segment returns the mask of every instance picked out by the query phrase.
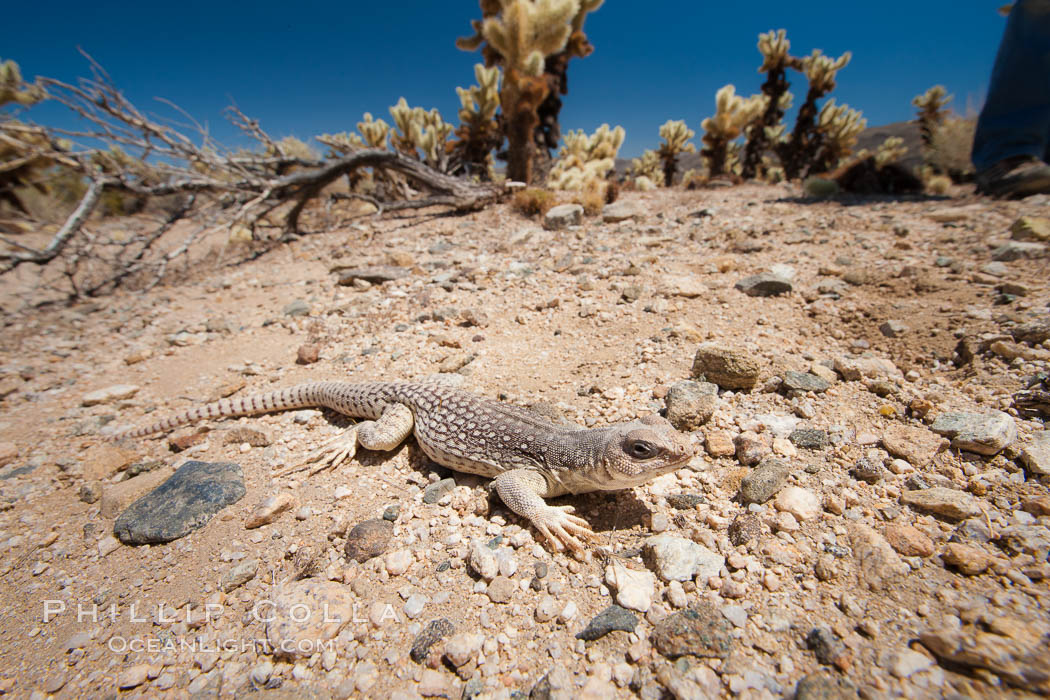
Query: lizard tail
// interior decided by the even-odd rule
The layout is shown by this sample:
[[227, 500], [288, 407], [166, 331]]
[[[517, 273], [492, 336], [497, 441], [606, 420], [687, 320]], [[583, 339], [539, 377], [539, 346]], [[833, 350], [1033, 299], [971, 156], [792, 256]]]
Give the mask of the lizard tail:
[[226, 398], [214, 402], [177, 413], [147, 426], [122, 430], [108, 437], [108, 441], [117, 441], [129, 438], [135, 438], [169, 430], [173, 428], [206, 419], [254, 415], [276, 411], [324, 405], [323, 395], [326, 385], [323, 381], [297, 385], [274, 391], [242, 397]]

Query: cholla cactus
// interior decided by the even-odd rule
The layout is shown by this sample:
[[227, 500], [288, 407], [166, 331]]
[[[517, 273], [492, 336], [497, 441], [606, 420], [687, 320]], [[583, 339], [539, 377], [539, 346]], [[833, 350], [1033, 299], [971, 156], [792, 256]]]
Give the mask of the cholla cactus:
[[24, 83], [18, 64], [12, 60], [0, 61], [0, 106], [12, 103], [24, 106], [30, 106], [46, 98], [46, 92], [38, 86]]
[[505, 133], [508, 143], [508, 177], [528, 183], [532, 177], [532, 162], [534, 151], [534, 131], [540, 124], [538, 109], [550, 93], [550, 86], [544, 76], [545, 58], [565, 50], [581, 10], [580, 0], [483, 0], [482, 7], [485, 20], [472, 22], [476, 36], [456, 41], [460, 49], [473, 50], [487, 42], [486, 64], [500, 62], [504, 71], [503, 85], [500, 93]]
[[362, 120], [356, 124], [359, 133], [345, 132], [334, 134], [322, 134], [314, 139], [330, 148], [330, 156], [346, 155], [365, 148], [386, 149], [390, 126], [381, 119], [375, 121], [371, 113], [365, 112]]
[[418, 158], [417, 147], [423, 154], [423, 160], [430, 166], [442, 171], [447, 169], [448, 139], [454, 128], [445, 122], [435, 107], [428, 112], [419, 107], [409, 108], [404, 97], [401, 97], [396, 105], [389, 108], [390, 112], [398, 131], [391, 135], [391, 141], [398, 150], [408, 155]]
[[657, 151], [646, 149], [640, 158], [632, 159], [630, 171], [637, 189], [647, 190], [664, 185], [664, 176], [662, 162]]
[[[800, 60], [798, 68], [807, 76], [809, 87], [805, 101], [800, 108], [790, 139], [776, 149], [784, 168], [786, 176], [791, 179], [821, 171], [831, 157], [839, 158], [837, 149], [844, 141], [829, 146], [829, 150], [818, 161], [818, 154], [824, 145], [823, 134], [830, 134], [845, 126], [846, 112], [838, 111], [833, 114], [817, 108], [817, 101], [834, 89], [837, 72], [847, 65], [852, 53], [846, 52], [836, 60], [824, 55], [816, 48], [811, 55]], [[818, 118], [824, 119], [824, 129], [818, 129]]]
[[876, 167], [880, 169], [891, 163], [898, 162], [908, 151], [908, 147], [903, 145], [903, 139], [900, 137], [887, 137], [878, 148], [874, 156]]
[[834, 99], [829, 99], [822, 108], [818, 117], [816, 129], [820, 136], [820, 147], [809, 167], [810, 172], [823, 172], [836, 167], [851, 152], [859, 134], [866, 128], [867, 123], [859, 111], [851, 109], [846, 105], [836, 105]]
[[741, 174], [748, 179], [763, 174], [766, 151], [780, 140], [779, 134], [776, 139], [769, 139], [770, 130], [784, 130], [782, 122], [785, 113], [791, 106], [792, 96], [788, 89], [790, 85], [786, 78], [787, 68], [799, 69], [801, 60], [789, 55], [790, 45], [784, 29], [759, 35], [757, 47], [764, 59], [758, 71], [768, 76], [760, 89], [768, 99], [762, 113], [745, 131], [747, 141], [741, 164]]
[[953, 99], [953, 95], [946, 95], [946, 89], [940, 85], [935, 85], [927, 90], [924, 94], [916, 96], [912, 101], [913, 105], [919, 109], [917, 117], [919, 122], [920, 132], [924, 146], [929, 147], [935, 130], [939, 125], [943, 123], [949, 112], [945, 107]]
[[659, 134], [663, 141], [657, 152], [663, 163], [664, 182], [669, 186], [673, 184], [677, 169], [677, 161], [679, 153], [695, 153], [695, 145], [687, 142], [695, 136], [695, 132], [689, 129], [683, 120], [674, 121], [668, 120], [659, 128]]
[[461, 101], [461, 108], [458, 113], [460, 125], [455, 132], [458, 139], [453, 146], [453, 153], [470, 174], [477, 172], [492, 180], [493, 174], [491, 152], [501, 144], [503, 136], [495, 116], [499, 107], [500, 69], [495, 66], [487, 68], [482, 64], [475, 64], [475, 74], [478, 84], [468, 89], [457, 87], [457, 93]]
[[714, 116], [704, 119], [702, 124], [705, 134], [701, 139], [704, 144], [701, 154], [707, 162], [709, 176], [717, 176], [727, 172], [727, 159], [730, 149], [730, 143], [739, 137], [745, 128], [766, 109], [769, 98], [764, 95], [753, 95], [748, 98], [737, 96], [733, 85], [729, 84], [720, 89], [716, 94], [716, 112]]
[[625, 130], [619, 126], [611, 129], [608, 124], [602, 124], [593, 135], [589, 136], [581, 130], [567, 132], [564, 137], [564, 145], [559, 154], [560, 156], [548, 176], [547, 184], [551, 189], [581, 191], [597, 186], [590, 183], [603, 182], [609, 173], [615, 166], [615, 158], [624, 140]]

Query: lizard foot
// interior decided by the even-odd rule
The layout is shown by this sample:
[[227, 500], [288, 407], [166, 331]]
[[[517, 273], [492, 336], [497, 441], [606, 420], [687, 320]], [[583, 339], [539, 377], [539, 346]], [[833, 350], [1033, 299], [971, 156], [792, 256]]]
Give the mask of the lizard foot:
[[302, 461], [273, 472], [273, 476], [280, 477], [306, 469], [312, 465], [308, 476], [311, 476], [323, 470], [333, 468], [355, 456], [358, 443], [356, 426], [350, 429], [324, 445]]
[[596, 536], [585, 520], [572, 514], [575, 509], [571, 506], [548, 506], [545, 510], [530, 518], [532, 523], [547, 539], [557, 552], [567, 548], [577, 555], [586, 555], [585, 545], [577, 537], [588, 538]]

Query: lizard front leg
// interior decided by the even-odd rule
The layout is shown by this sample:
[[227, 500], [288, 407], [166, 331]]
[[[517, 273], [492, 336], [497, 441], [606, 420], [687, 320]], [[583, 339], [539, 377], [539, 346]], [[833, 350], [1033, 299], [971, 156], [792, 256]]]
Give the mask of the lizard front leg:
[[394, 403], [386, 407], [380, 417], [374, 421], [363, 421], [353, 426], [302, 461], [274, 474], [280, 476], [304, 469], [308, 464], [319, 463], [309, 472], [312, 475], [326, 468], [332, 468], [345, 461], [354, 458], [358, 444], [368, 450], [387, 451], [395, 448], [406, 439], [413, 429], [414, 419], [410, 408], [404, 404]]
[[542, 474], [528, 469], [515, 469], [498, 474], [493, 483], [501, 499], [511, 510], [530, 521], [536, 529], [546, 537], [556, 551], [560, 551], [566, 547], [578, 554], [585, 554], [585, 546], [577, 537], [591, 537], [595, 535], [585, 520], [572, 514], [575, 509], [571, 506], [550, 506], [542, 498], [548, 495], [548, 485]]

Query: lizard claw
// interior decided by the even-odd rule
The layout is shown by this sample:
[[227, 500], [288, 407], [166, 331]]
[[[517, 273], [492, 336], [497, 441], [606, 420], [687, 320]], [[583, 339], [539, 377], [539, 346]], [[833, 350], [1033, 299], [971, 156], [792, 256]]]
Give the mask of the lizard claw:
[[532, 523], [546, 538], [556, 551], [562, 551], [567, 548], [577, 555], [586, 555], [586, 549], [584, 543], [577, 537], [588, 538], [596, 537], [586, 520], [572, 514], [575, 509], [571, 506], [549, 506], [545, 510], [530, 519]]
[[306, 459], [290, 466], [274, 471], [273, 475], [278, 477], [287, 475], [305, 469], [310, 465], [317, 463], [310, 471], [307, 476], [311, 476], [325, 469], [333, 468], [355, 456], [358, 443], [356, 427], [340, 435], [309, 455]]

